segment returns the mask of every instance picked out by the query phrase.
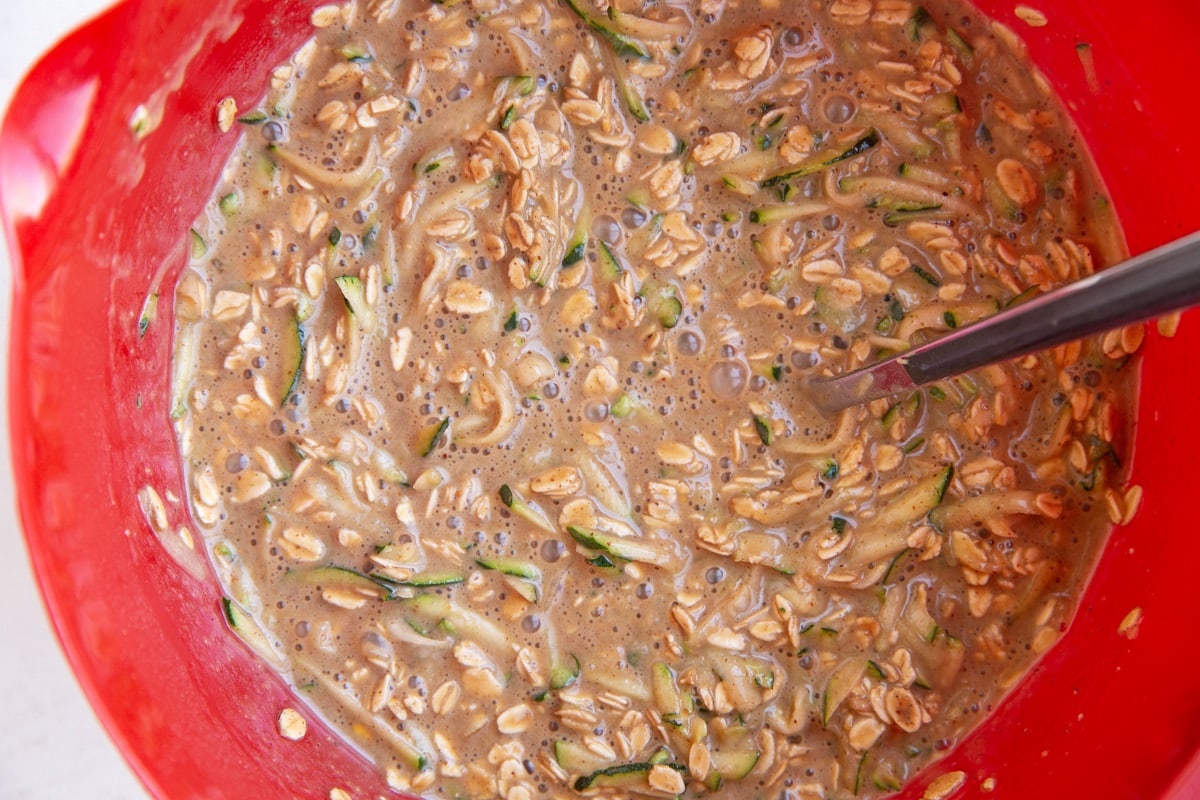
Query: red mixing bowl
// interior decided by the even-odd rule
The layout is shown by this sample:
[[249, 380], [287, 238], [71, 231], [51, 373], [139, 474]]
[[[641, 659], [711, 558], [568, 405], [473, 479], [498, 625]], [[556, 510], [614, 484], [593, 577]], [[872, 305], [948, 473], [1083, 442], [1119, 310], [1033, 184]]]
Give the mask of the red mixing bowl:
[[[0, 136], [0, 192], [15, 269], [10, 385], [12, 446], [20, 507], [33, 566], [65, 652], [100, 719], [151, 794], [164, 799], [326, 798], [339, 785], [357, 799], [388, 794], [375, 769], [312, 718], [308, 737], [292, 743], [276, 733], [276, 716], [293, 701], [285, 684], [227, 631], [220, 614], [220, 592], [201, 554], [176, 545], [173, 558], [147, 525], [136, 495], [147, 484], [164, 496], [172, 529], [188, 524], [174, 439], [166, 418], [172, 323], [169, 289], [185, 260], [184, 234], [207, 198], [238, 134], [219, 134], [213, 112], [225, 95], [250, 108], [265, 91], [264, 75], [303, 41], [314, 0], [128, 0], [64, 41], [37, 66], [16, 95]], [[1177, 338], [1147, 338], [1132, 480], [1146, 490], [1135, 522], [1114, 532], [1069, 632], [990, 719], [902, 795], [914, 799], [937, 773], [962, 768], [970, 777], [960, 798], [1200, 798], [1200, 638], [1194, 629], [1200, 550], [1192, 501], [1200, 497], [1191, 455], [1200, 451], [1194, 354], [1200, 345], [1200, 314], [1185, 315]], [[1066, 99], [1103, 173], [1135, 254], [1200, 228], [1200, 105], [1194, 81], [1200, 70], [1200, 12], [1183, 0], [1033, 0], [1050, 25], [1032, 29], [1014, 17], [1014, 0], [979, 0], [980, 10], [1012, 26], [1027, 41], [1034, 60]], [[163, 293], [155, 322], [139, 334], [143, 301], [157, 286]], [[1144, 614], [1136, 639], [1118, 634], [1118, 625], [1134, 607]], [[1090, 43], [1098, 84], [1087, 79], [1075, 45]], [[985, 778], [996, 779], [990, 794], [979, 787]]]

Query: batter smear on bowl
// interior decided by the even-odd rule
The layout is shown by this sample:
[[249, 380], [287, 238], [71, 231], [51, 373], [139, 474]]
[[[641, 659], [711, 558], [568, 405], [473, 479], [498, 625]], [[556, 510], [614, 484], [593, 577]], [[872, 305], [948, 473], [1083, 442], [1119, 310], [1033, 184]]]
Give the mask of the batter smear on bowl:
[[1110, 525], [1131, 516], [1121, 478], [1141, 327], [1069, 346], [828, 417], [805, 402], [805, 379], [844, 372], [1092, 272], [1124, 256], [1120, 231], [1073, 127], [1010, 33], [957, 3], [884, 0], [784, 3], [503, 0], [373, 0], [314, 11], [314, 38], [275, 72], [260, 105], [218, 115], [245, 138], [191, 236], [192, 262], [177, 283], [173, 410], [192, 508], [225, 591], [229, 623], [399, 789], [432, 797], [706, 796], [800, 798], [877, 797], [896, 790], [977, 724], [1063, 632]]

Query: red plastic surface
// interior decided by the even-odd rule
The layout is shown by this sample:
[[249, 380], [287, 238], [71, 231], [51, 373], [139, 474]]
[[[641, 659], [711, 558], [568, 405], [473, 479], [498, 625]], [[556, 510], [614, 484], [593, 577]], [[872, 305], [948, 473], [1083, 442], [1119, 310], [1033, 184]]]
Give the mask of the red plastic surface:
[[[185, 258], [183, 234], [209, 194], [237, 133], [218, 134], [212, 114], [226, 94], [249, 106], [263, 93], [262, 76], [301, 42], [314, 0], [128, 0], [58, 46], [26, 79], [0, 132], [0, 194], [15, 261], [10, 384], [13, 458], [30, 557], [64, 650], [101, 720], [150, 791], [160, 799], [325, 798], [335, 785], [362, 799], [388, 793], [374, 769], [313, 720], [305, 740], [290, 743], [275, 732], [276, 716], [291, 700], [285, 685], [224, 629], [215, 583], [196, 579], [162, 550], [134, 499], [144, 484], [183, 496], [166, 406], [171, 324], [169, 289]], [[1147, 339], [1133, 481], [1147, 490], [1134, 523], [1115, 532], [1069, 633], [990, 720], [925, 777], [954, 768], [969, 772], [965, 798], [1200, 798], [1200, 683], [1193, 675], [1200, 651], [1193, 624], [1200, 540], [1194, 529], [1195, 453], [1200, 452], [1194, 352], [1200, 344], [1200, 314], [1191, 313], [1175, 339]], [[1012, 0], [980, 0], [981, 9], [1020, 32], [1036, 61], [1066, 98], [1101, 168], [1135, 253], [1200, 228], [1200, 157], [1194, 143], [1200, 120], [1194, 81], [1199, 69], [1200, 13], [1179, 0], [1039, 0], [1050, 26], [1030, 29], [1012, 15]], [[140, 337], [136, 325], [148, 289], [157, 284], [165, 293], [156, 322]], [[1101, 87], [1090, 90], [1074, 46], [1090, 42]], [[1117, 635], [1118, 623], [1136, 606], [1145, 614], [1136, 640]], [[168, 504], [173, 527], [188, 523], [182, 504]], [[987, 776], [997, 781], [991, 794], [977, 788]], [[135, 119], [146, 119], [140, 138], [130, 127]], [[903, 795], [919, 798], [923, 780]]]

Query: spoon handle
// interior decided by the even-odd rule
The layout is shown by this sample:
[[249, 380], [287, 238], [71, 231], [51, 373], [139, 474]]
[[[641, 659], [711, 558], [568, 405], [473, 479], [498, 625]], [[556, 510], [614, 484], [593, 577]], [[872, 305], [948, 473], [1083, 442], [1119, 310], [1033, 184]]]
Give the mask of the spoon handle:
[[931, 342], [834, 378], [812, 381], [813, 401], [829, 410], [836, 410], [907, 390], [988, 365], [1200, 304], [1200, 231], [957, 330]]

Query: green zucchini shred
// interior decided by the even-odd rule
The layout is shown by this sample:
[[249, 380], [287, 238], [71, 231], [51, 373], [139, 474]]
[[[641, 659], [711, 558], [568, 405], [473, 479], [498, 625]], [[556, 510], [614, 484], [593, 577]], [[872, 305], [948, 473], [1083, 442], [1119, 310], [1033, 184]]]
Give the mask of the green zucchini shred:
[[587, 242], [586, 235], [584, 238], [573, 242], [564, 256], [561, 264], [564, 268], [573, 266], [582, 260]]
[[642, 294], [646, 301], [648, 313], [658, 320], [661, 325], [667, 329], [673, 328], [679, 323], [683, 310], [683, 306], [673, 286], [667, 285], [659, 286], [652, 285], [643, 287]]
[[911, 40], [918, 41], [924, 36], [928, 35], [935, 30], [935, 25], [929, 12], [924, 6], [918, 6], [912, 14], [906, 24], [905, 29]]
[[935, 203], [918, 204], [911, 207], [891, 211], [884, 215], [883, 220], [884, 224], [889, 227], [897, 227], [914, 219], [927, 215], [931, 212], [940, 210], [943, 205]]
[[[576, 791], [583, 791], [594, 786], [614, 785], [619, 786], [629, 784], [619, 779], [634, 778], [647, 775], [652, 768], [661, 765], [648, 761], [613, 765], [600, 769], [586, 776], [582, 776], [574, 782], [573, 787]], [[664, 762], [664, 765], [686, 775], [688, 769], [685, 765], [672, 762]]]
[[569, 268], [579, 263], [583, 260], [589, 239], [588, 230], [591, 223], [591, 215], [586, 202], [584, 208], [577, 216], [574, 229], [561, 262], [562, 268]]
[[948, 27], [946, 33], [947, 40], [956, 51], [965, 63], [969, 64], [975, 52], [974, 49], [956, 29], [952, 27]]
[[144, 337], [150, 326], [157, 318], [157, 310], [159, 295], [156, 293], [149, 293], [144, 302], [137, 326], [139, 338]]
[[631, 415], [636, 408], [636, 402], [628, 393], [622, 393], [613, 402], [610, 408], [610, 414], [617, 419], [624, 419]]
[[222, 196], [218, 201], [218, 205], [222, 213], [227, 217], [232, 216], [239, 212], [242, 206], [242, 200], [240, 195], [236, 189]]
[[283, 362], [284, 374], [283, 384], [284, 388], [280, 401], [281, 409], [295, 393], [299, 384], [307, 349], [307, 332], [297, 319], [293, 318], [289, 323], [282, 337], [279, 352]]
[[608, 244], [601, 239], [599, 242], [599, 259], [602, 275], [610, 280], [615, 280], [625, 271], [616, 256]]
[[863, 752], [858, 761], [854, 781], [853, 792], [856, 796], [861, 792], [866, 763], [871, 750], [868, 750]]
[[550, 671], [550, 688], [557, 690], [568, 688], [579, 679], [582, 669], [578, 657], [573, 654], [568, 654], [574, 663], [568, 666], [559, 662], [552, 665]]
[[264, 124], [269, 118], [268, 114], [260, 110], [255, 110], [236, 118], [236, 120], [239, 124], [254, 126]]
[[[723, 186], [735, 193], [747, 197], [752, 196], [758, 192], [759, 186], [751, 180], [734, 175], [726, 175], [721, 178]], [[726, 218], [725, 222], [732, 222], [737, 220], [730, 218]]]
[[506, 575], [533, 581], [540, 580], [542, 576], [540, 570], [533, 564], [529, 562], [505, 558], [476, 558], [475, 563], [483, 569], [496, 571]]
[[[627, 109], [634, 118], [643, 122], [649, 121], [651, 117], [650, 113], [641, 94], [633, 83], [623, 63], [618, 59], [614, 65], [614, 75], [618, 89]], [[610, 7], [609, 12], [615, 11], [615, 7]]]
[[402, 580], [393, 580], [380, 577], [371, 579], [384, 584], [401, 587], [425, 588], [456, 585], [464, 582], [466, 576], [460, 572], [448, 571], [450, 572], [437, 572], [419, 573]]
[[616, 55], [633, 57], [642, 60], [650, 60], [650, 53], [641, 42], [621, 32], [607, 20], [596, 17], [589, 13], [584, 8], [579, 0], [563, 0], [569, 9], [577, 15], [587, 26], [600, 35], [610, 43]]
[[[373, 329], [376, 319], [375, 312], [368, 303], [366, 295], [366, 289], [358, 276], [343, 275], [334, 278], [334, 281], [342, 295], [347, 309], [352, 317], [365, 329]], [[340, 240], [340, 232], [335, 228], [334, 230]]]
[[771, 445], [773, 441], [773, 432], [769, 419], [754, 415], [753, 420], [755, 429], [758, 436], [763, 445]]
[[1004, 308], [1011, 308], [1027, 302], [1037, 296], [1040, 292], [1040, 288], [1035, 285], [1029, 287], [1018, 294], [1007, 300], [1004, 304]]
[[192, 261], [197, 261], [205, 256], [208, 250], [207, 244], [202, 236], [196, 229], [192, 228], [190, 232], [189, 256]]
[[915, 264], [911, 264], [910, 267], [913, 272], [924, 281], [932, 286], [937, 287], [941, 287], [941, 280], [930, 272]]
[[636, 538], [628, 538], [609, 534], [581, 526], [567, 525], [567, 531], [572, 538], [586, 549], [602, 552], [620, 561], [632, 561], [662, 565], [668, 561], [666, 554], [653, 545]]
[[502, 502], [512, 513], [525, 519], [548, 533], [557, 533], [557, 529], [541, 510], [533, 506], [527, 505], [508, 484], [503, 484], [497, 491]]
[[360, 64], [373, 62], [374, 58], [365, 47], [355, 44], [347, 44], [341, 48], [340, 53], [347, 61]]
[[896, 568], [903, 558], [911, 549], [906, 547], [896, 554], [891, 561], [887, 569], [879, 582], [880, 586], [889, 583], [891, 576], [895, 573]]
[[866, 152], [880, 143], [880, 135], [876, 129], [872, 128], [861, 137], [844, 150], [832, 153], [824, 153], [824, 157], [820, 157], [798, 167], [770, 177], [760, 183], [761, 188], [769, 188], [793, 179], [797, 177], [802, 177], [822, 171], [840, 162], [854, 157]]
[[447, 417], [429, 426], [419, 434], [417, 451], [423, 457], [429, 456], [438, 446], [445, 436], [451, 420]]
[[669, 762], [671, 758], [671, 752], [664, 747], [659, 747], [650, 757], [648, 760], [650, 764], [654, 765], [665, 764]]
[[529, 75], [508, 75], [500, 78], [497, 82], [505, 84], [505, 93], [508, 94], [514, 93], [518, 96], [526, 97], [532, 94], [536, 88], [536, 81], [534, 77]]
[[588, 564], [598, 569], [620, 571], [620, 567], [607, 555], [602, 553], [587, 559], [586, 560]]

